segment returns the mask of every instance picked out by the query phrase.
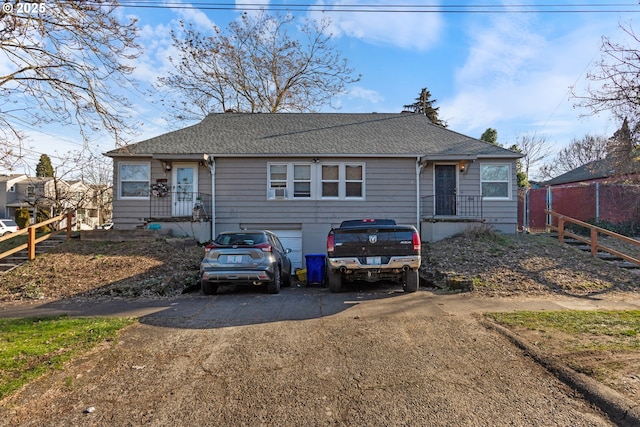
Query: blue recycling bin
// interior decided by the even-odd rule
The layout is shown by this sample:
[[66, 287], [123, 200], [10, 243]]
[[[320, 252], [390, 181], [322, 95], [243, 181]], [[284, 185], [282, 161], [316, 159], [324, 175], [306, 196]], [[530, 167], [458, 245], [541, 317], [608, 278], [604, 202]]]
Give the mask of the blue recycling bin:
[[305, 254], [306, 261], [307, 273], [307, 285], [315, 284], [324, 285], [325, 258], [325, 254]]

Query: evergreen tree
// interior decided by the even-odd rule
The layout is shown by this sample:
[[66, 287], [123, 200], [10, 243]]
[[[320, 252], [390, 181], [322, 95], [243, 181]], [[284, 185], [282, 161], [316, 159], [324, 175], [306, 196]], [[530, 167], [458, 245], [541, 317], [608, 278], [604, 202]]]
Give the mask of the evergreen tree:
[[50, 157], [46, 154], [42, 154], [36, 167], [36, 177], [54, 177], [54, 172]]
[[636, 173], [640, 168], [640, 146], [637, 142], [633, 132], [630, 128], [627, 118], [625, 117], [621, 126], [608, 141], [607, 152], [608, 158], [612, 161], [617, 174], [622, 175]]
[[492, 128], [487, 128], [485, 132], [481, 135], [480, 140], [496, 145], [501, 146], [497, 141], [498, 135], [497, 130]]
[[427, 88], [423, 88], [419, 96], [413, 104], [403, 105], [403, 110], [426, 115], [433, 124], [446, 128], [447, 124], [438, 117], [438, 113], [439, 107], [434, 107], [435, 99], [431, 100], [431, 94]]

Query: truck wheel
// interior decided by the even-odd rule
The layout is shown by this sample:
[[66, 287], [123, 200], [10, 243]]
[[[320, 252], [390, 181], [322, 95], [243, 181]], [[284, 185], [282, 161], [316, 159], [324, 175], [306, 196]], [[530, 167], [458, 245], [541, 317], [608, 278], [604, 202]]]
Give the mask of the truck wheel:
[[272, 281], [268, 283], [267, 288], [268, 293], [273, 294], [277, 294], [280, 292], [281, 282], [281, 276], [280, 269], [276, 267], [274, 273], [274, 277]]
[[336, 271], [328, 270], [327, 273], [328, 279], [328, 283], [329, 291], [333, 293], [338, 293], [343, 291], [342, 277], [341, 273]]
[[202, 290], [205, 295], [212, 295], [216, 294], [218, 287], [218, 285], [213, 284], [206, 282], [201, 282], [201, 286]]
[[418, 271], [411, 270], [404, 273], [404, 283], [403, 288], [404, 292], [411, 293], [417, 291], [419, 286], [419, 275]]

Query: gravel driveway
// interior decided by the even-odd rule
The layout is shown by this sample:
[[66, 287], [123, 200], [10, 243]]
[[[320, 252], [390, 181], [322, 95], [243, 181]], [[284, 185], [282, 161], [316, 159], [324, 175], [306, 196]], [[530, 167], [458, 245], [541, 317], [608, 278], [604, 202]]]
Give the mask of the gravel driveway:
[[31, 384], [0, 403], [0, 425], [13, 426], [157, 426], [178, 425], [211, 426], [269, 425], [278, 426], [352, 425], [383, 426], [614, 426], [607, 417], [529, 358], [503, 336], [482, 326], [473, 310], [449, 309], [448, 298], [425, 291], [405, 295], [390, 289], [332, 295], [325, 290], [293, 288], [274, 296], [253, 292], [206, 297], [198, 295], [175, 299], [167, 308], [141, 318], [141, 323], [125, 329], [116, 343], [109, 343], [70, 364], [65, 370]]

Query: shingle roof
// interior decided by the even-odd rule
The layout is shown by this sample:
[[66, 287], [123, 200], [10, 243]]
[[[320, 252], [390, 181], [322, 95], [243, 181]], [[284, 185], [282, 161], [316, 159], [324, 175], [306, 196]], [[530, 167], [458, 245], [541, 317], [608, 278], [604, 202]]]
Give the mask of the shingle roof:
[[172, 154], [176, 155], [207, 154], [215, 156], [286, 155], [342, 155], [429, 156], [454, 156], [520, 158], [520, 154], [432, 124], [425, 116], [417, 114], [400, 114], [288, 113], [264, 114], [230, 113], [217, 113], [209, 115], [198, 124], [165, 134], [105, 153], [106, 156]]
[[541, 183], [544, 186], [550, 186], [571, 183], [581, 182], [598, 179], [607, 178], [615, 175], [615, 165], [610, 161], [606, 159], [602, 160], [595, 160], [563, 174], [548, 181]]

